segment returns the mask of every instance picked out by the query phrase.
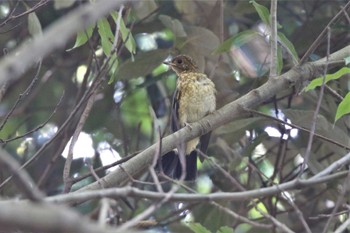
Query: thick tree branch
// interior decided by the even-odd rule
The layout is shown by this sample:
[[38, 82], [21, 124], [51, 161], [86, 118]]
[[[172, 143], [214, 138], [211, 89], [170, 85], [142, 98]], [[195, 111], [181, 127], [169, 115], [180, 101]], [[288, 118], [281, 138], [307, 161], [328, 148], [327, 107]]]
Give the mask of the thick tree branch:
[[[276, 77], [272, 77], [264, 84], [258, 88], [251, 91], [247, 94], [236, 100], [226, 105], [212, 114], [195, 123], [192, 124], [164, 138], [162, 142], [162, 154], [168, 152], [181, 143], [202, 135], [238, 118], [248, 114], [245, 109], [254, 108], [263, 102], [269, 99], [278, 93], [306, 80], [310, 80], [322, 74], [325, 65], [326, 57], [315, 62], [309, 63], [295, 67], [282, 75]], [[100, 180], [106, 188], [119, 186], [125, 184], [129, 179], [130, 175], [134, 177], [141, 175], [152, 162], [157, 150], [157, 145], [154, 144], [128, 161], [117, 169], [104, 177]], [[330, 62], [334, 61], [338, 61], [346, 57], [350, 56], [350, 45], [332, 54], [328, 58]], [[101, 185], [95, 182], [77, 191], [92, 190], [99, 189]]]
[[[0, 222], [1, 230], [5, 229], [10, 230], [22, 230], [34, 232], [63, 232], [86, 233], [116, 233], [120, 231], [110, 228], [101, 227], [85, 218], [77, 213], [65, 207], [55, 205], [45, 204], [26, 203], [22, 202], [17, 203], [11, 202], [2, 202], [0, 210]], [[134, 231], [122, 231], [125, 232], [136, 232]]]

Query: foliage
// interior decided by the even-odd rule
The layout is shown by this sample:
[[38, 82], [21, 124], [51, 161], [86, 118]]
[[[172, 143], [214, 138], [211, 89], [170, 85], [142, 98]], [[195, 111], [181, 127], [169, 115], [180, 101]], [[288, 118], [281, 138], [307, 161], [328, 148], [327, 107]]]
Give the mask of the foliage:
[[[291, 190], [268, 194], [262, 192], [261, 196], [237, 200], [180, 201], [146, 198], [128, 193], [114, 198], [98, 198], [69, 208], [89, 217], [93, 224], [96, 219], [112, 227], [117, 227], [147, 213], [143, 219], [149, 221], [133, 223], [144, 228], [150, 228], [155, 232], [215, 232], [219, 233], [242, 232], [279, 232], [288, 229], [295, 232], [335, 231], [348, 218], [347, 197], [342, 190], [347, 190], [345, 177], [338, 174], [345, 171], [347, 162], [337, 163], [338, 159], [346, 158], [350, 149], [349, 136], [350, 99], [349, 86], [349, 53], [341, 60], [333, 61], [327, 65], [327, 73], [323, 78], [324, 69], [318, 70], [311, 65], [313, 80], [301, 91], [307, 82], [289, 83], [272, 98], [265, 98], [269, 93], [256, 92], [256, 88], [267, 84], [273, 91], [273, 86], [281, 77], [270, 80], [266, 75], [271, 66], [276, 66], [280, 75], [292, 70], [301, 73], [300, 62], [306, 53], [306, 61], [317, 60], [350, 45], [349, 23], [345, 13], [350, 15], [349, 8], [329, 26], [329, 40], [323, 35], [319, 43], [313, 43], [347, 1], [278, 1], [277, 22], [278, 64], [270, 64], [270, 1], [132, 1], [102, 17], [94, 23], [83, 28], [70, 41], [56, 42], [66, 45], [38, 61], [16, 81], [10, 81], [0, 89], [0, 142], [2, 146], [0, 153], [0, 199], [28, 198], [20, 190], [16, 179], [8, 179], [15, 171], [2, 166], [4, 150], [18, 162], [34, 181], [32, 187], [38, 187], [45, 195], [54, 197], [63, 192], [69, 193], [85, 187], [115, 170], [123, 171], [131, 156], [145, 152], [153, 143], [159, 148], [154, 156], [163, 153], [159, 139], [170, 134], [169, 120], [173, 92], [176, 86], [176, 75], [161, 63], [176, 54], [188, 54], [195, 60], [200, 70], [214, 81], [217, 91], [217, 105], [218, 109], [243, 96], [254, 95], [260, 98], [256, 110], [237, 107], [244, 117], [224, 124], [213, 130], [206, 160], [198, 162], [198, 179], [193, 183], [186, 183], [179, 187], [160, 177], [161, 185], [157, 183], [150, 168], [131, 174], [125, 185], [142, 191], [147, 190], [161, 195], [160, 185], [165, 193], [177, 186], [177, 193], [206, 195], [228, 193], [234, 195], [247, 190], [258, 191], [297, 180], [309, 180], [338, 163], [337, 168], [331, 171], [337, 174], [316, 185], [296, 186]], [[29, 43], [33, 38], [43, 36], [48, 29], [67, 15], [92, 1], [44, 1], [0, 1], [0, 46], [3, 52], [0, 63], [7, 63], [8, 54], [17, 53], [17, 49]], [[64, 172], [69, 160], [68, 145], [80, 134], [72, 152], [73, 158], [68, 174]], [[315, 113], [322, 86], [327, 84], [319, 111]], [[310, 132], [314, 127], [313, 140], [309, 145]], [[301, 170], [303, 161], [306, 161], [305, 171]], [[121, 166], [116, 165], [120, 159], [124, 159]], [[106, 216], [101, 213], [107, 205]], [[21, 63], [20, 52], [17, 63]]]

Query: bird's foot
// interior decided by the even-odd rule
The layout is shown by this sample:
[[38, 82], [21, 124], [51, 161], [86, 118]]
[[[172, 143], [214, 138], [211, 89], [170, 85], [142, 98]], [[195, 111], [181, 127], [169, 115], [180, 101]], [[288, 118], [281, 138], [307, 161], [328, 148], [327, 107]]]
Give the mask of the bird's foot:
[[192, 130], [192, 126], [188, 123], [186, 122], [184, 123], [185, 127], [189, 127], [190, 130]]

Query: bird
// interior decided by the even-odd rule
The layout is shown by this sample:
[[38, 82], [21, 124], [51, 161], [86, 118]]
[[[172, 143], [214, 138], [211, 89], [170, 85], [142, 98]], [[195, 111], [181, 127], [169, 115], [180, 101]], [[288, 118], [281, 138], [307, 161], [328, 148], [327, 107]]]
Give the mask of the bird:
[[[187, 55], [177, 55], [169, 62], [165, 61], [164, 64], [168, 65], [177, 75], [176, 89], [173, 96], [171, 115], [171, 130], [175, 132], [184, 127], [194, 122], [198, 121], [207, 115], [213, 113], [216, 108], [216, 93], [215, 84], [208, 78], [206, 74], [201, 72], [192, 58]], [[207, 133], [207, 134], [190, 140], [181, 145], [177, 146], [177, 149], [169, 152], [161, 157], [161, 164], [164, 174], [175, 179], [180, 179], [184, 175], [184, 181], [192, 181], [196, 179], [197, 175], [197, 148], [204, 153], [206, 153], [211, 133]], [[185, 176], [183, 173], [183, 165], [181, 165], [181, 157], [185, 163], [186, 171]]]

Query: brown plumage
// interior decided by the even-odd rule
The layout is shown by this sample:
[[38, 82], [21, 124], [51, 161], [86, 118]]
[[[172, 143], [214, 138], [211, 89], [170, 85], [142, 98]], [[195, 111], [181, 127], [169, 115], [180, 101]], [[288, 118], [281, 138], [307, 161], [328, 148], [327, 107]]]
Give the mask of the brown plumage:
[[[214, 83], [208, 78], [206, 74], [200, 72], [194, 61], [189, 56], [183, 55], [175, 56], [170, 62], [164, 62], [168, 65], [175, 71], [178, 77], [176, 90], [174, 94], [172, 109], [172, 130], [174, 132], [188, 124], [195, 122], [201, 119], [205, 116], [215, 111], [216, 105], [216, 92]], [[178, 146], [178, 152], [170, 152], [162, 157], [162, 163], [165, 174], [166, 174], [174, 178], [180, 178], [182, 173], [182, 168], [177, 153], [181, 152], [186, 155], [186, 175], [185, 180], [193, 180], [196, 178], [197, 170], [197, 153], [195, 150], [199, 144], [200, 145], [199, 149], [205, 153], [208, 145], [210, 134], [208, 134], [188, 141], [182, 148]]]

